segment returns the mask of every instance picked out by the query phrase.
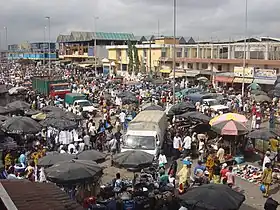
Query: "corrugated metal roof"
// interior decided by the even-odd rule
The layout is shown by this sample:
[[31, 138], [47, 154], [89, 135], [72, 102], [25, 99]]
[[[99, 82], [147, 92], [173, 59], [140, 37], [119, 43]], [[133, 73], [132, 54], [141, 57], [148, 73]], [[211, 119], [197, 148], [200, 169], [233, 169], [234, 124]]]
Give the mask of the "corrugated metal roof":
[[131, 33], [119, 33], [95, 32], [84, 32], [74, 31], [69, 35], [59, 35], [57, 39], [57, 42], [73, 42], [86, 41], [90, 41], [94, 39], [100, 40], [117, 41], [125, 41], [129, 40], [136, 41], [136, 40], [135, 36]]

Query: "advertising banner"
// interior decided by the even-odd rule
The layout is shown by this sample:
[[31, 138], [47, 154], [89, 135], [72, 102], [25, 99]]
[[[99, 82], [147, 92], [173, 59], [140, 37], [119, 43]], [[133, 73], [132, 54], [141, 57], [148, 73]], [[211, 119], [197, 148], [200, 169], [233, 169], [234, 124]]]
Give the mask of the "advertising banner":
[[277, 78], [277, 74], [276, 70], [272, 69], [255, 69], [254, 72], [254, 78], [257, 79], [273, 80], [276, 80]]
[[253, 78], [254, 74], [254, 68], [252, 67], [246, 67], [244, 70], [243, 67], [234, 67], [234, 76], [237, 77], [243, 77], [243, 71], [244, 73], [244, 77]]
[[88, 49], [88, 56], [94, 56], [94, 47], [93, 46], [89, 46]]

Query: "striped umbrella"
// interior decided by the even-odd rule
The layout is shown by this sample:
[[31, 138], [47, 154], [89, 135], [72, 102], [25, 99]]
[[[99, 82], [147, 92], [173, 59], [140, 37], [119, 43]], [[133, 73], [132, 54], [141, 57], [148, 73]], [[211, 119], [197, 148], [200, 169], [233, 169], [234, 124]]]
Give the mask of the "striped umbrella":
[[244, 123], [242, 123], [232, 120], [227, 120], [229, 121], [224, 121], [213, 125], [211, 129], [221, 135], [229, 135], [234, 136], [246, 134], [248, 131], [248, 129]]
[[225, 121], [233, 120], [234, 121], [242, 123], [246, 123], [248, 121], [246, 117], [244, 115], [233, 113], [225, 113], [227, 114], [223, 114], [213, 118], [213, 119], [210, 120], [209, 124], [212, 126], [218, 123]]

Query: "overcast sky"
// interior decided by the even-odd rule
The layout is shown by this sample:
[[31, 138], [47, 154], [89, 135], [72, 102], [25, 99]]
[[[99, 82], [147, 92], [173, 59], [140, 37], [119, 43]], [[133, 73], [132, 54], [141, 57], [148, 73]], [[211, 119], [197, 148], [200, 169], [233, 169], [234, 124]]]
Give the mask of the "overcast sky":
[[[112, 32], [129, 32], [135, 35], [144, 35], [157, 34], [158, 30], [158, 19], [160, 23], [160, 34], [167, 35], [172, 35], [173, 31], [173, 0], [12, 0], [4, 1], [2, 0], [0, 10], [0, 23], [1, 39], [2, 47], [5, 43], [5, 38], [4, 25], [8, 28], [8, 43], [20, 43], [26, 41], [42, 41], [44, 36], [44, 27], [47, 23], [44, 17], [51, 16], [51, 37], [54, 41], [58, 34], [66, 34], [72, 31], [94, 31], [94, 16], [98, 16], [97, 27], [97, 31]], [[245, 19], [245, 0], [177, 0], [177, 34], [181, 36], [191, 36], [197, 39], [210, 39], [239, 38], [244, 37]], [[267, 36], [280, 37], [280, 4], [279, 0], [248, 0], [248, 35], [253, 36]]]

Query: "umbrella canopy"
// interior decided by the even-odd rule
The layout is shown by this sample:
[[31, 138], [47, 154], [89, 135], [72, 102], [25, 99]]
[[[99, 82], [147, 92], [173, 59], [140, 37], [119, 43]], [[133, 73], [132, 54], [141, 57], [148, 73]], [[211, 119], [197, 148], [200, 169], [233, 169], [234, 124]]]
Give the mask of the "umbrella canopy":
[[44, 119], [46, 120], [40, 121], [40, 124], [45, 127], [51, 127], [55, 128], [59, 130], [70, 130], [74, 129], [78, 127], [78, 124], [76, 122], [65, 119], [48, 118]]
[[60, 108], [55, 106], [48, 106], [50, 105], [43, 107], [41, 110], [45, 112], [51, 112], [60, 111], [64, 111]]
[[122, 98], [136, 96], [131, 92], [127, 91], [123, 91], [125, 92], [120, 92], [122, 93], [118, 94], [118, 97]]
[[212, 130], [216, 132], [221, 135], [229, 135], [234, 136], [241, 135], [247, 133], [248, 130], [245, 124], [243, 123], [238, 122], [233, 120], [227, 120], [229, 121], [225, 121], [212, 125]]
[[47, 179], [55, 183], [62, 184], [71, 183], [75, 183], [92, 180], [93, 182], [96, 178], [100, 178], [103, 174], [102, 169], [98, 164], [93, 161], [83, 160], [76, 160], [72, 159], [74, 160], [60, 162], [45, 170], [46, 172]]
[[200, 81], [204, 82], [209, 80], [207, 79], [209, 78], [203, 77], [199, 77], [195, 80]]
[[247, 88], [251, 90], [260, 90], [261, 89], [260, 85], [254, 82], [250, 84], [250, 86], [249, 84]]
[[9, 109], [16, 110], [23, 110], [23, 111], [30, 108], [30, 104], [26, 103], [27, 102], [17, 100], [17, 101], [12, 102], [6, 105], [8, 106], [5, 106]]
[[120, 100], [122, 100], [122, 104], [124, 105], [129, 104], [138, 103], [138, 99], [134, 96], [128, 96], [124, 97]]
[[42, 127], [39, 123], [32, 119], [27, 117], [18, 116], [14, 116], [16, 117], [9, 118], [2, 124], [2, 128], [4, 132], [12, 134], [35, 134], [41, 131]]
[[67, 153], [49, 153], [49, 154], [43, 157], [38, 160], [38, 165], [44, 167], [49, 167], [59, 162], [64, 161], [68, 161], [73, 159], [76, 157], [73, 155], [71, 155]]
[[185, 112], [195, 110], [195, 106], [190, 102], [181, 102], [179, 103], [174, 105], [169, 109], [168, 114], [169, 115], [179, 115], [185, 113]]
[[195, 112], [187, 112], [180, 115], [175, 116], [178, 118], [188, 118], [200, 120], [209, 122], [210, 121], [210, 117], [209, 117], [206, 115], [200, 112], [199, 112], [193, 111]]
[[255, 95], [267, 95], [267, 93], [261, 90], [252, 90], [251, 93]]
[[271, 98], [269, 96], [265, 95], [252, 95], [252, 99], [258, 103], [267, 102], [271, 102]]
[[218, 184], [208, 184], [204, 185], [194, 188], [189, 188], [184, 194], [179, 196], [179, 198], [182, 202], [183, 206], [189, 209], [196, 210], [235, 210], [239, 209], [242, 204], [245, 200], [245, 196], [242, 194], [233, 190], [226, 185]]
[[0, 121], [2, 121], [2, 122], [8, 119], [9, 117], [2, 115], [0, 115]]
[[247, 137], [255, 139], [259, 139], [268, 140], [271, 138], [275, 138], [276, 136], [275, 134], [271, 132], [266, 128], [264, 128], [260, 129], [254, 130], [248, 133]]
[[135, 150], [129, 150], [131, 151], [126, 151], [115, 155], [113, 158], [113, 162], [118, 166], [126, 168], [142, 168], [146, 167], [152, 163], [154, 159], [154, 156], [150, 154], [143, 151]]
[[142, 110], [158, 110], [163, 111], [166, 110], [162, 107], [158, 105], [152, 104], [145, 104], [142, 108]]
[[63, 119], [74, 121], [83, 119], [82, 118], [82, 117], [71, 112], [66, 112], [62, 110], [58, 111], [54, 111], [47, 113], [47, 118]]
[[6, 114], [10, 112], [10, 110], [6, 107], [0, 106], [0, 114]]
[[246, 117], [243, 115], [238, 114], [234, 113], [225, 113], [227, 114], [223, 114], [213, 118], [213, 119], [210, 120], [209, 124], [212, 125], [225, 121], [232, 120], [242, 123], [246, 123], [248, 121]]
[[89, 160], [97, 162], [97, 163], [105, 161], [106, 156], [107, 155], [103, 153], [96, 150], [86, 150], [82, 152], [77, 155], [78, 159], [81, 160]]
[[4, 137], [4, 139], [1, 139], [0, 142], [0, 150], [6, 150], [4, 149], [12, 150], [18, 148], [18, 146], [16, 142], [13, 138], [6, 136], [8, 137]]

